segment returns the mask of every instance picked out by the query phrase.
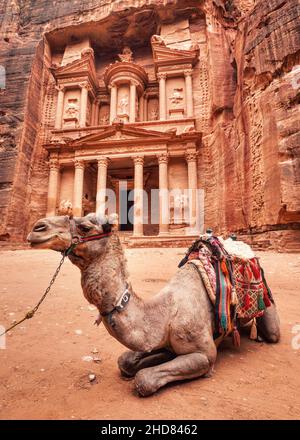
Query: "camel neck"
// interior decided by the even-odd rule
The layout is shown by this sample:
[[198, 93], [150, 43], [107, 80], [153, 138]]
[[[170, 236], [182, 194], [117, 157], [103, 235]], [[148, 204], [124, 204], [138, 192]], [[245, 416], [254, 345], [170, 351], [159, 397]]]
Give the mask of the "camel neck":
[[101, 314], [109, 313], [115, 306], [117, 302], [125, 290], [128, 283], [128, 276], [126, 268], [126, 263], [124, 253], [120, 242], [117, 236], [113, 236], [108, 239], [105, 252], [97, 259], [93, 261], [86, 267], [82, 271], [82, 287], [86, 298], [98, 308]]
[[[126, 288], [127, 284], [130, 295], [129, 303], [123, 311], [119, 313], [114, 313], [113, 318], [114, 325], [112, 326], [109, 318], [104, 317], [103, 322], [109, 333], [130, 349], [135, 350], [147, 351], [156, 348], [160, 348], [164, 338], [164, 333], [165, 323], [168, 318], [167, 313], [157, 321], [157, 309], [154, 297], [151, 301], [145, 301], [138, 297], [133, 291], [131, 285], [128, 281], [128, 274], [126, 268], [126, 262], [123, 250], [120, 242], [118, 236], [113, 236], [108, 239], [105, 250], [98, 259], [93, 261], [81, 271], [82, 275], [81, 281], [84, 294], [87, 300], [98, 308], [101, 315], [109, 314], [115, 307]], [[152, 332], [155, 326], [156, 331]]]

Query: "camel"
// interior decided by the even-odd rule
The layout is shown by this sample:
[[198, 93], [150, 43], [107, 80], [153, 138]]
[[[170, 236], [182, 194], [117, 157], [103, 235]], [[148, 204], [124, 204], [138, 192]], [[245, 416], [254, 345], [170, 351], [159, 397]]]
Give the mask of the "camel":
[[[102, 321], [108, 332], [130, 350], [119, 356], [118, 365], [122, 375], [134, 379], [135, 386], [140, 396], [149, 396], [170, 382], [211, 376], [218, 352], [213, 338], [214, 326], [214, 310], [195, 267], [189, 263], [180, 268], [161, 291], [146, 301], [139, 297], [133, 290], [129, 280], [124, 253], [117, 233], [114, 229], [115, 215], [103, 217], [89, 214], [84, 217], [55, 216], [41, 219], [36, 222], [27, 238], [33, 248], [50, 249], [61, 252], [68, 252], [68, 259], [81, 270], [81, 284], [85, 298], [99, 310], [98, 324]], [[273, 303], [257, 321], [258, 332], [266, 341], [276, 343], [280, 338], [279, 322], [276, 307]]]

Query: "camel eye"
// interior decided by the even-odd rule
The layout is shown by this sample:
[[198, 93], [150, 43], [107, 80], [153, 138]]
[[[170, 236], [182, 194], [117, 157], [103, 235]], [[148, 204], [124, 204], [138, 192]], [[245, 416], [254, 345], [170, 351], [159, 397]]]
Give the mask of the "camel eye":
[[86, 225], [79, 225], [78, 227], [80, 230], [81, 231], [85, 233], [89, 232], [91, 229], [91, 227]]

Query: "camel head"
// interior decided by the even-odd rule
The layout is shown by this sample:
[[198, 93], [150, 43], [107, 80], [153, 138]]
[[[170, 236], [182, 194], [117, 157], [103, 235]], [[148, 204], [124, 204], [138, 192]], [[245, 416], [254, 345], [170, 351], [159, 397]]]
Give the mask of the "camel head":
[[[74, 237], [80, 239], [72, 251], [72, 256], [89, 261], [103, 253], [108, 237], [89, 241], [89, 237], [108, 233], [112, 231], [113, 226], [117, 221], [117, 215], [113, 214], [109, 216], [98, 216], [95, 214], [89, 214], [83, 217], [75, 217], [71, 219], [67, 216], [58, 216], [43, 218], [37, 221], [26, 239], [30, 242], [32, 248], [43, 249], [50, 249], [61, 252], [68, 250], [74, 241]], [[80, 241], [85, 239], [88, 241]]]

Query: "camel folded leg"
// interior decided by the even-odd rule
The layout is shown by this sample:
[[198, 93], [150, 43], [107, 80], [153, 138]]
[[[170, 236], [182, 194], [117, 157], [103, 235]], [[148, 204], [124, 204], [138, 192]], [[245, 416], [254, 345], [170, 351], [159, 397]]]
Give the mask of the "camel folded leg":
[[119, 357], [118, 361], [118, 365], [121, 372], [123, 376], [130, 377], [134, 377], [139, 370], [157, 365], [168, 361], [172, 359], [177, 355], [165, 349], [160, 350], [156, 350], [151, 352], [144, 352], [128, 351], [124, 353]]
[[280, 340], [280, 324], [279, 317], [277, 311], [276, 305], [272, 303], [270, 307], [266, 308], [263, 316], [256, 319], [257, 325], [258, 334], [266, 340], [267, 342], [276, 343]]
[[206, 374], [210, 371], [213, 365], [205, 354], [197, 352], [178, 356], [172, 360], [157, 366], [140, 370], [135, 377], [135, 385], [137, 390], [141, 396], [149, 396], [168, 383], [181, 380], [197, 378]]

